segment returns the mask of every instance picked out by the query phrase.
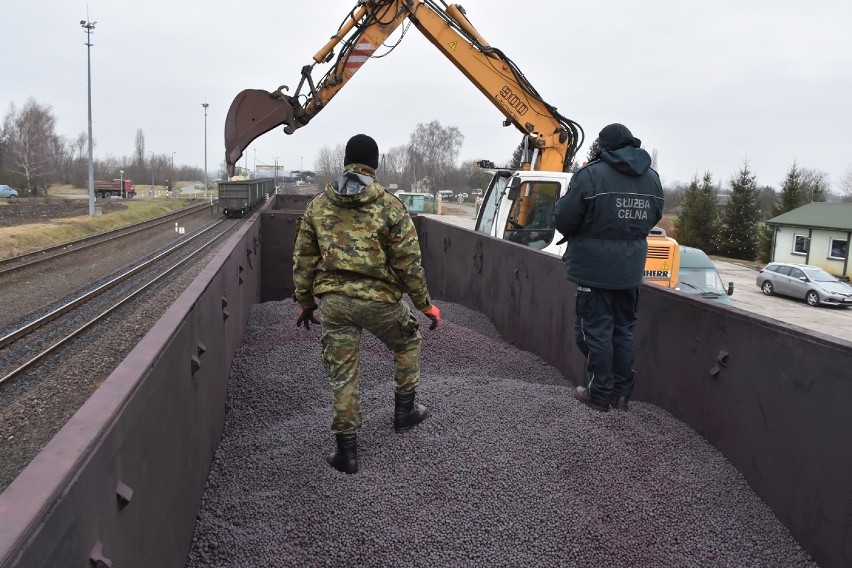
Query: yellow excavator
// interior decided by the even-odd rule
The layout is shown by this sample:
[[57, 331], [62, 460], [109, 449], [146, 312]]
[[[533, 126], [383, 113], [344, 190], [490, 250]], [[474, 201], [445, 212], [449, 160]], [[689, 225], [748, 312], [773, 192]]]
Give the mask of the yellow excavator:
[[[492, 174], [492, 180], [483, 195], [475, 230], [561, 256], [566, 246], [553, 226], [552, 213], [555, 201], [567, 191], [575, 156], [583, 141], [583, 130], [576, 122], [561, 115], [554, 106], [545, 101], [512, 60], [501, 50], [490, 45], [475, 28], [460, 5], [426, 0], [360, 0], [346, 16], [338, 30], [314, 56], [311, 63], [302, 67], [298, 85], [292, 96], [285, 85], [272, 92], [252, 88], [240, 92], [231, 104], [225, 123], [226, 160], [230, 174], [252, 140], [279, 126], [287, 135], [308, 124], [352, 78], [400, 26], [414, 26], [448, 59], [453, 63], [504, 116], [503, 126], [515, 126], [522, 133], [520, 165], [503, 169], [486, 160], [479, 163], [480, 167]], [[319, 80], [313, 77], [318, 67], [327, 68]], [[662, 274], [655, 259], [652, 274]]]
[[[502, 51], [489, 45], [467, 18], [464, 9], [458, 5], [448, 5], [430, 0], [364, 0], [357, 3], [334, 35], [313, 57], [313, 62], [303, 67], [298, 86], [291, 96], [286, 85], [272, 92], [252, 88], [239, 93], [230, 107], [225, 124], [226, 160], [230, 173], [252, 140], [281, 125], [285, 133], [292, 134], [319, 113], [400, 26], [413, 25], [471, 81], [505, 116], [504, 125], [513, 125], [523, 133], [526, 152], [521, 169], [563, 172], [570, 168], [575, 154], [582, 143], [582, 131], [577, 123], [560, 115], [556, 108], [545, 102], [519, 69]], [[331, 66], [317, 81], [313, 75], [316, 68], [323, 65]]]

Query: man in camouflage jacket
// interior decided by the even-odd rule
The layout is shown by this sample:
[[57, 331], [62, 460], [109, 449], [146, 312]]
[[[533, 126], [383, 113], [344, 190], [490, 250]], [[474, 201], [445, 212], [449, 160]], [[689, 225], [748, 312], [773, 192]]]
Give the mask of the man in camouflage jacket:
[[[426, 406], [414, 403], [415, 389], [419, 386], [421, 339], [418, 321], [401, 297], [407, 293], [415, 307], [432, 320], [430, 330], [438, 326], [440, 310], [433, 305], [427, 288], [418, 238], [414, 225], [404, 205], [374, 180], [379, 156], [375, 140], [360, 133], [351, 138], [346, 145], [343, 174], [310, 201], [298, 227], [294, 251], [294, 299], [302, 308], [296, 324], [309, 329], [310, 322], [318, 323], [313, 314], [319, 308], [322, 333], [322, 358], [331, 386], [333, 407], [332, 432], [336, 436], [337, 451], [326, 459], [334, 468], [346, 473], [357, 473], [357, 433], [363, 423], [359, 384], [359, 348], [362, 330], [366, 329], [382, 341], [393, 353], [395, 402], [394, 425], [396, 432], [403, 432], [422, 422], [427, 416]], [[321, 298], [318, 307], [315, 298]]]

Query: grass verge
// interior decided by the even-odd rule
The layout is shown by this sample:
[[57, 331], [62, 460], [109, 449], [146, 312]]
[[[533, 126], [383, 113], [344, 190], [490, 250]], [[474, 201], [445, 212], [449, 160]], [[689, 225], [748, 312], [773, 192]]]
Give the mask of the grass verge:
[[144, 221], [187, 207], [195, 202], [186, 199], [164, 198], [142, 200], [123, 200], [125, 208], [98, 216], [82, 216], [53, 219], [43, 222], [24, 224], [0, 228], [0, 258], [6, 258], [38, 250]]

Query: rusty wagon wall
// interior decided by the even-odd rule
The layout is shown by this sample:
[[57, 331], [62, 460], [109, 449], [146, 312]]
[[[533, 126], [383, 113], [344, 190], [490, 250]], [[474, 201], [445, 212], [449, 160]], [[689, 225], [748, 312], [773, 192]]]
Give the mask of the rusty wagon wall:
[[188, 551], [205, 481], [223, 429], [227, 380], [233, 356], [240, 345], [251, 305], [260, 300], [260, 220], [257, 214], [233, 235], [209, 264], [102, 385], [0, 496], [0, 567], [120, 567], [182, 566]]
[[[247, 221], [243, 228], [73, 419], [0, 498], [0, 566], [86, 566], [97, 555], [119, 566], [180, 566], [188, 550], [203, 484], [223, 426], [225, 387], [231, 359], [240, 342], [249, 307], [258, 301], [285, 299], [292, 295], [292, 247], [296, 221], [307, 197], [279, 196]], [[803, 546], [822, 566], [844, 566], [852, 564], [852, 461], [847, 449], [852, 435], [852, 372], [852, 344], [656, 287], [643, 288], [637, 337], [637, 398], [660, 406], [694, 428], [727, 456]], [[436, 298], [464, 305], [488, 315], [505, 339], [542, 357], [574, 381], [583, 374], [583, 361], [573, 344], [573, 285], [566, 281], [558, 258], [423, 217], [416, 217], [430, 289]]]

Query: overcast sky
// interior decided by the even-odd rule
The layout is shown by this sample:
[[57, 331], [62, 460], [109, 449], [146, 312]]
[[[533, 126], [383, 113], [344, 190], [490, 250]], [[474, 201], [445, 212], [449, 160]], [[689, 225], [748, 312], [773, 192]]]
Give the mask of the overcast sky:
[[[611, 122], [625, 123], [648, 151], [658, 152], [658, 169], [666, 185], [709, 172], [726, 186], [747, 159], [760, 184], [779, 186], [791, 164], [826, 172], [834, 188], [852, 168], [852, 3], [848, 0], [670, 1], [466, 0], [462, 5], [482, 36], [514, 61], [546, 101], [584, 128], [587, 140], [577, 157], [582, 158], [602, 127]], [[86, 36], [80, 20], [97, 21], [91, 51], [95, 157], [132, 155], [137, 129], [144, 130], [147, 150], [174, 156], [175, 163], [204, 167], [204, 102], [209, 103], [207, 122], [207, 165], [214, 172], [224, 160], [224, 118], [235, 95], [247, 87], [273, 91], [280, 85], [297, 86], [302, 68], [336, 30], [356, 0], [296, 1], [93, 0], [88, 4], [58, 0], [4, 1], [0, 109], [4, 117], [11, 103], [21, 106], [30, 97], [53, 108], [59, 134], [72, 138], [87, 130]], [[360, 131], [374, 137], [382, 150], [405, 144], [417, 124], [434, 121], [459, 128], [465, 137], [459, 160], [488, 159], [503, 164], [522, 138], [519, 131], [501, 126], [503, 115], [412, 27], [390, 56], [368, 62], [313, 121], [289, 137], [277, 128], [255, 141], [246, 152], [248, 167], [278, 161], [286, 169], [312, 168], [320, 147], [342, 143]], [[313, 73], [319, 79], [326, 67]]]

